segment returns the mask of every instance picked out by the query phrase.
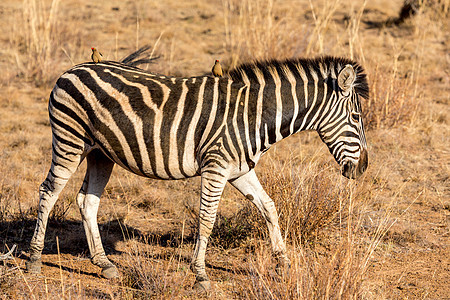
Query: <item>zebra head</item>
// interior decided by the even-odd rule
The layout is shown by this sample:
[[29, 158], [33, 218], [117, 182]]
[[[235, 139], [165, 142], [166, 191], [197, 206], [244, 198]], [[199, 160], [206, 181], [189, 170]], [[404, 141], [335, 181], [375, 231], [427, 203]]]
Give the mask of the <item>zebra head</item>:
[[360, 101], [360, 97], [364, 98], [368, 98], [368, 87], [365, 74], [360, 66], [356, 64], [348, 64], [337, 70], [337, 79], [333, 80], [333, 91], [331, 95], [333, 103], [330, 112], [333, 115], [327, 117], [327, 122], [323, 122], [317, 130], [322, 140], [328, 147], [337, 162], [341, 167], [342, 175], [350, 179], [354, 179], [360, 176], [366, 169], [368, 165], [368, 160], [367, 145], [364, 131]]

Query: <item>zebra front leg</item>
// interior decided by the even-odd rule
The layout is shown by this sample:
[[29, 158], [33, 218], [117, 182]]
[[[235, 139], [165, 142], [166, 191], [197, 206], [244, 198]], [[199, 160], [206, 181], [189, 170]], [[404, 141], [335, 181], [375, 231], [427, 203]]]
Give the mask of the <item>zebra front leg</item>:
[[237, 178], [229, 181], [231, 184], [242, 193], [245, 197], [253, 202], [262, 214], [267, 223], [273, 251], [278, 259], [277, 271], [280, 275], [285, 273], [289, 270], [290, 262], [286, 255], [286, 247], [284, 242], [282, 236], [278, 221], [278, 216], [274, 202], [267, 194], [261, 185], [253, 169], [251, 171]]
[[220, 199], [225, 185], [227, 181], [227, 173], [224, 169], [214, 164], [205, 168], [202, 168], [201, 177], [201, 194], [199, 214], [199, 230], [192, 262], [192, 268], [196, 276], [196, 280], [194, 288], [200, 291], [208, 291], [211, 286], [210, 282], [205, 270], [205, 253], [209, 237], [215, 222], [217, 211]]
[[87, 157], [87, 169], [85, 179], [81, 188], [77, 196], [77, 203], [79, 207], [91, 256], [92, 263], [102, 268], [102, 275], [106, 278], [111, 278], [118, 277], [119, 274], [116, 268], [107, 257], [103, 248], [97, 222], [97, 214], [100, 201], [100, 197], [111, 175], [114, 163], [107, 158], [100, 150], [93, 150]]

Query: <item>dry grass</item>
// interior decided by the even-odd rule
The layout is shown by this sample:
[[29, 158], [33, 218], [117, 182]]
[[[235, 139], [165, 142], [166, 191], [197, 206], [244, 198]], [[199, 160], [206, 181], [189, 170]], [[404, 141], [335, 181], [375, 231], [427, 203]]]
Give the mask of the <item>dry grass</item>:
[[[251, 204], [244, 205], [242, 209], [228, 216], [219, 214], [211, 239], [211, 246], [222, 251], [246, 252], [244, 262], [231, 262], [228, 266], [238, 278], [238, 283], [232, 280], [232, 289], [238, 298], [263, 299], [306, 299], [329, 298], [350, 299], [359, 298], [362, 293], [361, 286], [372, 254], [393, 222], [389, 217], [393, 210], [389, 209], [375, 222], [368, 226], [367, 209], [377, 195], [368, 192], [374, 188], [368, 182], [358, 184], [345, 180], [338, 182], [331, 181], [337, 175], [332, 169], [319, 163], [305, 163], [305, 168], [289, 168], [290, 164], [271, 161], [272, 166], [266, 166], [263, 177], [263, 184], [276, 203], [280, 216], [280, 224], [286, 238], [291, 266], [289, 276], [278, 276], [275, 271], [276, 262], [273, 257], [268, 239], [266, 225], [257, 211]], [[180, 262], [181, 245], [171, 251], [165, 251], [163, 255], [155, 253], [154, 242], [144, 241], [142, 245], [132, 242], [126, 265], [126, 286], [139, 290], [133, 295], [163, 295], [176, 297], [186, 293], [179, 287], [187, 287], [192, 280], [192, 273], [187, 272], [189, 260]], [[196, 213], [188, 223], [197, 224]], [[190, 238], [190, 249], [194, 246]]]
[[[323, 241], [329, 232], [339, 227], [347, 215], [346, 209], [348, 205], [347, 200], [349, 196], [348, 191], [343, 185], [343, 181], [339, 182], [333, 181], [337, 174], [328, 166], [324, 164], [305, 162], [299, 164], [288, 161], [281, 164], [273, 160], [270, 164], [266, 165], [262, 175], [262, 182], [267, 192], [275, 202], [279, 216], [280, 225], [288, 242], [314, 245]], [[211, 237], [213, 245], [222, 247], [226, 249], [243, 246], [249, 239], [268, 239], [266, 224], [259, 212], [249, 201], [240, 210], [231, 216], [219, 215]], [[192, 218], [196, 220], [196, 215]]]
[[403, 124], [410, 123], [416, 115], [419, 108], [419, 100], [416, 96], [417, 90], [417, 83], [412, 80], [402, 80], [398, 79], [398, 56], [394, 56], [393, 68], [388, 70], [384, 67], [376, 66], [374, 70], [368, 71], [370, 79], [370, 84], [371, 96], [364, 104], [363, 113], [366, 129], [389, 127], [394, 127]]
[[[28, 0], [9, 11], [14, 20], [4, 31], [1, 85], [6, 91], [0, 97], [0, 174], [0, 235], [2, 252], [15, 243], [24, 251], [35, 227], [37, 188], [49, 166], [51, 144], [44, 101], [58, 74], [72, 65], [89, 59], [89, 48], [99, 44], [108, 57], [116, 59], [150, 40], [162, 58], [151, 70], [174, 75], [195, 75], [208, 72], [214, 59], [220, 58], [229, 69], [246, 60], [330, 54], [347, 56], [357, 60], [366, 68], [371, 90], [370, 99], [364, 103], [364, 118], [368, 133], [371, 165], [363, 179], [351, 183], [341, 177], [329, 153], [314, 134], [306, 133], [275, 146], [256, 169], [263, 185], [276, 204], [292, 265], [289, 276], [277, 276], [265, 223], [254, 206], [230, 189], [225, 191], [207, 255], [208, 274], [215, 283], [211, 298], [291, 299], [342, 298], [446, 298], [444, 271], [439, 262], [448, 257], [442, 239], [448, 238], [447, 220], [448, 214], [448, 175], [446, 141], [448, 130], [448, 61], [441, 59], [448, 51], [448, 0], [429, 7], [426, 0], [415, 16], [399, 27], [369, 27], [367, 21], [383, 21], [396, 17], [402, 2], [378, 1], [301, 1], [251, 0], [184, 3], [173, 1], [161, 3], [113, 1], [98, 8], [97, 3]], [[104, 196], [99, 218], [106, 250], [122, 271], [122, 280], [111, 282], [95, 277], [100, 272], [88, 262], [74, 199], [83, 175], [82, 169], [69, 184], [52, 214], [42, 278], [21, 273], [26, 256], [16, 252], [17, 262], [7, 261], [0, 268], [0, 298], [74, 298], [78, 299], [197, 298], [189, 289], [195, 278], [189, 267], [197, 221], [194, 212], [198, 204], [198, 179], [174, 182], [149, 182], [117, 169]], [[419, 259], [443, 272], [416, 268], [409, 253], [419, 253]], [[406, 266], [398, 262], [410, 260]]]
[[181, 296], [185, 290], [189, 288], [189, 285], [192, 280], [192, 274], [184, 263], [180, 266], [180, 256], [174, 251], [170, 253], [155, 254], [149, 246], [148, 241], [143, 244], [131, 242], [124, 263], [124, 275], [122, 281], [123, 286], [133, 288], [128, 295], [123, 298], [133, 299], [137, 298], [146, 299], [150, 297], [156, 297], [162, 299]]
[[63, 39], [74, 39], [75, 35], [67, 36], [67, 33], [74, 33], [74, 31], [64, 27], [58, 10], [59, 0], [53, 0], [48, 8], [46, 1], [38, 0], [28, 0], [23, 2], [22, 11], [15, 16], [20, 21], [16, 23], [10, 36], [10, 42], [13, 47], [13, 53], [18, 70], [18, 76], [27, 80], [31, 80], [38, 86], [44, 85], [46, 86], [54, 82], [58, 73], [55, 73], [55, 66], [61, 63], [61, 49], [63, 49]]
[[[371, 198], [360, 194], [366, 192], [367, 187], [362, 188], [345, 181], [335, 183], [331, 179], [337, 175], [320, 165], [307, 163], [303, 170], [295, 168], [278, 167], [276, 172], [268, 168], [264, 185], [275, 201], [280, 215], [280, 225], [285, 233], [291, 265], [289, 276], [278, 276], [274, 269], [275, 264], [265, 234], [259, 237], [256, 233], [248, 246], [255, 253], [246, 262], [248, 273], [237, 288], [241, 298], [260, 299], [349, 299], [359, 298], [361, 291], [361, 284], [372, 252], [377, 246], [386, 229], [386, 219], [382, 219], [378, 227], [368, 232], [361, 226], [365, 217], [363, 209], [369, 205]], [[255, 229], [257, 233], [266, 232], [265, 225], [261, 222]]]
[[295, 12], [287, 7], [282, 8], [278, 7], [278, 1], [268, 0], [262, 0], [254, 1], [246, 0], [242, 1], [230, 0], [224, 0], [223, 5], [225, 32], [225, 38], [224, 45], [227, 56], [229, 68], [232, 68], [244, 61], [252, 60], [256, 59], [285, 58], [298, 56], [305, 51], [305, 45], [309, 36], [307, 25], [304, 25], [299, 28], [297, 23], [293, 22], [296, 16]]

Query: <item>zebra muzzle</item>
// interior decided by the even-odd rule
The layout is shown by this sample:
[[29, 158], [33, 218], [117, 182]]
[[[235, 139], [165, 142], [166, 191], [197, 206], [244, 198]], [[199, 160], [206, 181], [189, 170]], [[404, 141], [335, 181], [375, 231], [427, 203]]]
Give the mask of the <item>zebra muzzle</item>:
[[342, 167], [342, 175], [350, 179], [355, 179], [362, 175], [367, 168], [368, 164], [368, 157], [367, 150], [362, 148], [359, 160], [357, 164], [349, 160], [343, 162]]
[[356, 164], [350, 161], [345, 161], [342, 166], [342, 175], [350, 179], [355, 179], [356, 177]]

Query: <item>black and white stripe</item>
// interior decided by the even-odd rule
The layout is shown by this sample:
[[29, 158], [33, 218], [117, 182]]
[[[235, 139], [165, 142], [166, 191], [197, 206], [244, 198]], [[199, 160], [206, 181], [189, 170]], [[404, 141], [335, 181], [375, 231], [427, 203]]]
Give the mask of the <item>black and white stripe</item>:
[[104, 254], [96, 221], [99, 198], [109, 178], [114, 163], [138, 175], [160, 179], [179, 179], [200, 175], [202, 179], [199, 230], [199, 235], [193, 259], [193, 266], [198, 282], [204, 285], [209, 281], [205, 271], [204, 255], [208, 238], [215, 220], [218, 204], [226, 182], [230, 182], [258, 207], [267, 220], [274, 251], [284, 258], [285, 247], [278, 224], [278, 218], [273, 202], [260, 185], [253, 169], [263, 153], [278, 141], [302, 130], [316, 130], [342, 168], [345, 176], [353, 178], [363, 173], [367, 165], [367, 148], [361, 116], [360, 97], [368, 98], [368, 86], [362, 68], [355, 62], [342, 58], [325, 57], [316, 59], [276, 60], [245, 64], [231, 71], [228, 77], [219, 78], [207, 76], [187, 78], [176, 78], [151, 73], [117, 62], [86, 63], [73, 67], [59, 78], [50, 96], [49, 111], [53, 135], [53, 158], [49, 174], [41, 187], [39, 215], [35, 233], [31, 243], [31, 260], [28, 267], [32, 271], [38, 270], [48, 214], [65, 184], [86, 155], [88, 166], [85, 179], [77, 199], [83, 219], [93, 262], [102, 267], [104, 277], [114, 277], [118, 272]]

